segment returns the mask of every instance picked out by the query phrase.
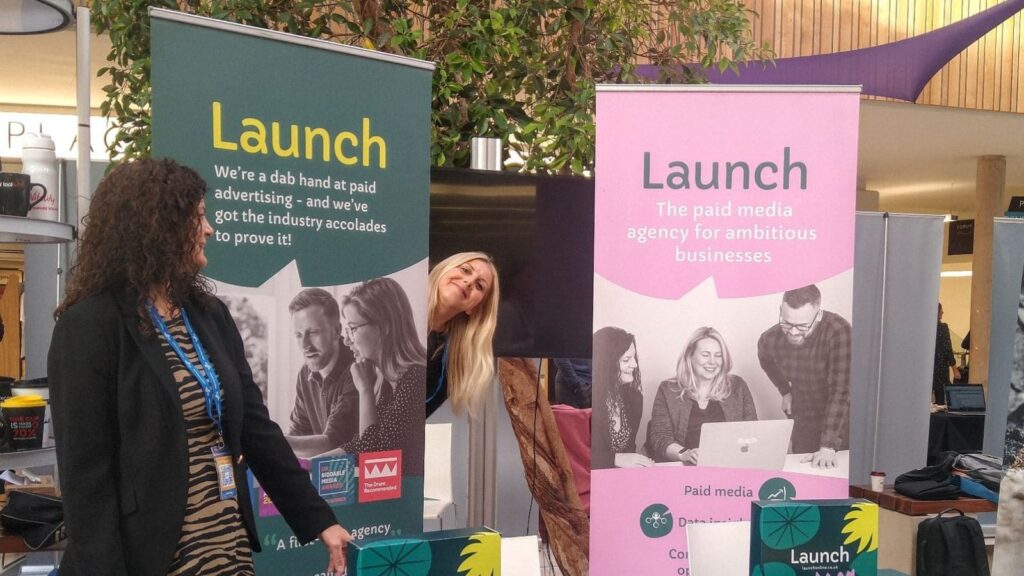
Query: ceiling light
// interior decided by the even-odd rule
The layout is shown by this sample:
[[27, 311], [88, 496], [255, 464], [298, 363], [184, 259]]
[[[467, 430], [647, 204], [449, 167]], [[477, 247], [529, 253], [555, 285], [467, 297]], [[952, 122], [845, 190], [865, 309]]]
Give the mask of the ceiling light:
[[951, 271], [942, 271], [939, 276], [945, 278], [966, 277], [972, 277], [972, 270], [953, 270]]
[[73, 8], [71, 0], [6, 0], [0, 3], [0, 34], [11, 35], [23, 35], [53, 32], [63, 29], [73, 20]]

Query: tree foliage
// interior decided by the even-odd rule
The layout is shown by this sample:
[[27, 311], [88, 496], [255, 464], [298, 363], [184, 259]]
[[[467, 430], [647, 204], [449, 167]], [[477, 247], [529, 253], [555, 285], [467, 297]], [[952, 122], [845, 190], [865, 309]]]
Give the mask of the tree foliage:
[[434, 61], [431, 159], [436, 166], [468, 166], [470, 139], [475, 136], [499, 137], [524, 158], [526, 171], [583, 174], [593, 169], [595, 141], [594, 108], [596, 83], [644, 83], [636, 72], [638, 62], [658, 65], [660, 82], [702, 82], [704, 68], [735, 69], [737, 61], [771, 59], [770, 50], [751, 41], [750, 24], [755, 15], [740, 0], [373, 0], [91, 0], [93, 24], [98, 32], [109, 34], [113, 46], [100, 75], [109, 77], [101, 112], [112, 117], [116, 133], [112, 146], [128, 157], [149, 155], [151, 146], [149, 20], [146, 9], [155, 6]]

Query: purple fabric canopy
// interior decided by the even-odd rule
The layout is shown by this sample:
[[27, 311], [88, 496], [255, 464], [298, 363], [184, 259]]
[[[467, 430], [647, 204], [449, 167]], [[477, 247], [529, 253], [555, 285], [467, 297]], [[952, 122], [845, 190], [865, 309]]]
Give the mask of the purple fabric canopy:
[[[774, 64], [761, 62], [739, 64], [739, 75], [727, 70], [724, 74], [715, 69], [704, 70], [711, 83], [732, 84], [839, 85], [862, 85], [864, 94], [910, 101], [915, 101], [930, 79], [955, 56], [997, 26], [1024, 8], [1024, 0], [1008, 0], [971, 17], [933, 31], [900, 41], [863, 49], [813, 56], [777, 59]], [[654, 65], [638, 65], [638, 73], [643, 77], [654, 80], [658, 79], [658, 67]]]

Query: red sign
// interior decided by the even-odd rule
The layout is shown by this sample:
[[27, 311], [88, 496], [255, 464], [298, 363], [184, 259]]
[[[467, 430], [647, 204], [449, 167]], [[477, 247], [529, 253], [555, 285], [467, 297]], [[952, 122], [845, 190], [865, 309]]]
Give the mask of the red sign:
[[401, 498], [401, 450], [390, 451], [363, 453], [359, 455], [359, 486], [358, 499], [359, 503]]

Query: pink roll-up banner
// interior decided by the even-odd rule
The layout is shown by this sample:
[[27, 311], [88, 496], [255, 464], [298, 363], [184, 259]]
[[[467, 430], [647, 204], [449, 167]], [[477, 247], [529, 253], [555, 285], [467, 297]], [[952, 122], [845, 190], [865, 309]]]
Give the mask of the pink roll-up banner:
[[859, 90], [855, 87], [600, 86], [597, 98], [597, 130], [593, 379], [593, 455], [590, 574], [686, 575], [689, 569], [688, 524], [749, 520], [751, 500], [846, 498], [848, 494], [851, 336]]

